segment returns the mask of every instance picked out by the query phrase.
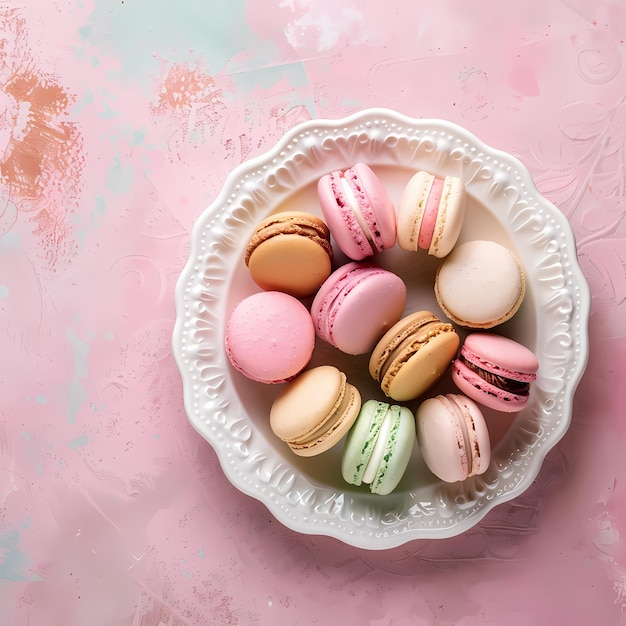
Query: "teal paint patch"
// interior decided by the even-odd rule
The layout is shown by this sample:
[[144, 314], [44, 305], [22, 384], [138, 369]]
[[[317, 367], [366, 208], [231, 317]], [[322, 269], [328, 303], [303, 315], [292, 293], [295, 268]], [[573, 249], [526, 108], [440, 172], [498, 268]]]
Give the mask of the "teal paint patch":
[[206, 555], [205, 552], [206, 551], [202, 548], [198, 550], [198, 554], [199, 558], [204, 559]]
[[70, 383], [68, 392], [69, 398], [69, 406], [67, 415], [68, 423], [75, 423], [77, 415], [81, 407], [87, 398], [87, 394], [80, 381], [87, 377], [88, 371], [87, 360], [90, 347], [87, 340], [80, 340], [75, 334], [73, 330], [68, 330], [66, 336], [71, 346], [74, 365], [74, 377]]
[[87, 446], [89, 442], [89, 439], [87, 435], [83, 435], [75, 438], [68, 443], [68, 447], [74, 450], [78, 449], [78, 448]]
[[121, 68], [111, 79], [119, 78], [122, 71], [124, 78], [138, 81], [142, 87], [149, 89], [161, 58], [173, 63], [181, 63], [196, 59], [201, 55], [210, 61], [212, 71], [220, 71], [231, 58], [258, 45], [258, 40], [247, 25], [246, 12], [246, 0], [232, 0], [228, 2], [200, 2], [187, 0], [182, 2], [155, 2], [151, 0], [135, 0], [114, 5], [108, 0], [96, 0], [94, 9], [88, 17], [88, 22], [81, 27], [80, 34], [88, 34], [85, 44], [98, 49], [101, 57], [108, 56], [122, 59]]
[[135, 147], [142, 145], [144, 141], [146, 136], [146, 132], [145, 129], [139, 129], [141, 130], [136, 130], [133, 135], [133, 137], [131, 145]]
[[82, 113], [84, 109], [91, 105], [95, 102], [95, 98], [93, 93], [89, 88], [83, 96], [79, 98], [74, 106], [72, 111], [74, 115], [78, 115]]
[[0, 238], [0, 254], [3, 254], [20, 247], [21, 245], [21, 240], [18, 234], [14, 231], [10, 231]]
[[20, 534], [18, 530], [13, 530], [4, 533], [0, 533], [0, 580], [5, 580], [15, 582], [34, 580], [27, 575], [28, 563], [26, 558], [19, 549]]
[[106, 331], [103, 336], [105, 340], [110, 341], [114, 339], [114, 333], [111, 331]]
[[114, 156], [114, 163], [109, 169], [107, 177], [107, 188], [112, 192], [118, 194], [127, 194], [131, 192], [133, 186], [134, 176], [134, 169], [132, 165], [123, 165], [119, 154]]
[[47, 399], [45, 395], [41, 394], [37, 394], [36, 396], [35, 394], [35, 400], [36, 404], [43, 405], [47, 403]]
[[27, 431], [22, 431], [21, 435], [23, 439], [28, 440], [30, 439], [30, 433]]
[[89, 24], [83, 26], [78, 29], [78, 33], [81, 40], [83, 40], [87, 39], [92, 35], [93, 31], [93, 25]]
[[0, 284], [0, 299], [8, 297], [10, 293], [10, 291], [8, 287]]

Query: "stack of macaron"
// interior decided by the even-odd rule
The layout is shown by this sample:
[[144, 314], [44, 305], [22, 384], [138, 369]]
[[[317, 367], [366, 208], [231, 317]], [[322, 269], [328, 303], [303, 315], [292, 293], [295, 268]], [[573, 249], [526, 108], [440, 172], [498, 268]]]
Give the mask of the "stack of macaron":
[[[510, 319], [519, 310], [526, 291], [524, 269], [513, 251], [492, 240], [472, 240], [458, 243], [465, 217], [466, 188], [459, 178], [420, 171], [410, 176], [397, 209], [381, 180], [366, 163], [323, 175], [316, 186], [322, 218], [310, 211], [285, 211], [268, 216], [255, 226], [243, 256], [251, 277], [260, 290], [239, 301], [230, 313], [223, 342], [229, 362], [241, 374], [261, 384], [288, 383], [276, 395], [268, 417], [272, 431], [296, 455], [308, 457], [323, 453], [344, 441], [341, 473], [347, 484], [367, 484], [372, 493], [387, 495], [398, 486], [410, 463], [415, 442], [429, 470], [442, 481], [455, 482], [487, 471], [491, 450], [488, 427], [480, 406], [507, 413], [524, 409], [539, 365], [529, 348], [490, 330]], [[427, 310], [405, 311], [409, 286], [397, 274], [379, 265], [376, 257], [397, 245], [402, 250], [440, 258], [433, 287], [442, 316]], [[310, 367], [317, 339], [350, 356], [369, 355], [369, 373], [389, 402], [364, 398], [343, 372], [330, 364]], [[427, 397], [427, 393], [447, 372], [460, 392]], [[456, 327], [472, 331], [463, 342]]]

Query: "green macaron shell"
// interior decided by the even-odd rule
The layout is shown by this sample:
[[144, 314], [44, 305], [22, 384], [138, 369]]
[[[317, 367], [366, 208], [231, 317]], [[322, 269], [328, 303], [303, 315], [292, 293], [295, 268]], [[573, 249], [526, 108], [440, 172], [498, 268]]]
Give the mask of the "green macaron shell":
[[415, 439], [415, 422], [412, 412], [407, 408], [370, 399], [362, 405], [361, 411], [346, 440], [342, 461], [342, 474], [347, 483], [361, 486], [363, 476], [376, 444], [385, 417], [390, 411], [392, 418], [392, 425], [385, 446], [383, 458], [370, 485], [371, 492], [382, 495], [389, 494], [399, 483], [409, 463]]
[[389, 407], [388, 403], [369, 400], [362, 405], [358, 418], [348, 434], [344, 448], [342, 460], [342, 474], [347, 483], [361, 485], [363, 475], [374, 448], [383, 421]]
[[372, 493], [386, 495], [392, 492], [399, 483], [407, 468], [411, 455], [415, 438], [415, 421], [412, 413], [408, 408], [395, 405], [391, 405], [390, 409], [393, 416], [393, 423], [387, 443], [383, 460], [370, 487]]

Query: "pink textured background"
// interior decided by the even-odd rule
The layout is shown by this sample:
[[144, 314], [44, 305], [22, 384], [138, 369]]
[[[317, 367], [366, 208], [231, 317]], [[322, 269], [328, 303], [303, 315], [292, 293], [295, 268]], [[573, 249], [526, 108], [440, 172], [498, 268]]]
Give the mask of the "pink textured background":
[[[0, 10], [0, 624], [20, 626], [131, 626], [332, 624], [497, 626], [626, 624], [626, 424], [624, 420], [626, 352], [626, 8], [623, 3], [586, 0], [394, 2], [332, 0], [238, 0], [231, 2], [144, 0], [8, 0]], [[264, 506], [234, 489], [222, 474], [213, 450], [187, 424], [182, 405], [181, 383], [170, 352], [174, 283], [186, 260], [190, 229], [235, 165], [270, 148], [287, 128], [312, 117], [338, 117], [369, 106], [385, 106], [416, 117], [439, 117], [460, 123], [489, 144], [517, 155], [529, 168], [542, 192], [565, 212], [577, 236], [580, 261], [592, 291], [590, 362], [577, 394], [571, 430], [549, 455], [536, 482], [523, 496], [494, 510], [474, 530], [451, 540], [414, 542], [390, 551], [366, 552], [327, 538], [300, 536], [273, 520]]]

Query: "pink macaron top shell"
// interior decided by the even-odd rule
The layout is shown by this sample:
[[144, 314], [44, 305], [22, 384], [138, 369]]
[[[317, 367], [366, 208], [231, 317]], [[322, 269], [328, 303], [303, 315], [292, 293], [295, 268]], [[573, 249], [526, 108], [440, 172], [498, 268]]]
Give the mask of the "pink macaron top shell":
[[439, 211], [439, 207], [444, 185], [444, 180], [440, 178], [435, 178], [432, 183], [420, 225], [418, 242], [419, 248], [426, 250], [430, 249]]
[[[461, 358], [456, 359], [452, 368], [452, 378], [458, 388], [471, 398], [483, 405], [498, 411], [510, 413], [522, 410], [528, 402], [528, 389], [524, 392], [518, 392], [515, 388], [519, 383], [528, 385], [537, 378], [538, 362], [534, 354], [529, 349], [509, 338], [498, 335], [485, 333], [473, 333], [466, 338], [461, 350]], [[473, 367], [481, 368], [491, 375], [485, 378], [475, 371]]]
[[340, 249], [351, 259], [361, 260], [395, 244], [396, 232], [396, 219], [394, 206], [382, 182], [368, 166], [362, 163], [359, 163], [343, 172], [338, 170], [324, 176], [318, 181], [318, 195], [324, 218]]
[[295, 377], [308, 363], [312, 356], [315, 340], [315, 330], [308, 310], [299, 300], [285, 293], [274, 291], [254, 293], [238, 303], [230, 315], [225, 332], [225, 348], [228, 358], [235, 369], [252, 380], [269, 384], [285, 382]]
[[528, 382], [535, 380], [539, 364], [535, 355], [530, 349], [508, 337], [492, 333], [471, 333], [465, 339], [461, 351], [464, 357], [484, 369], [495, 374], [500, 374], [515, 380]]
[[382, 268], [367, 264], [353, 262], [340, 267], [327, 279], [318, 292], [312, 304], [311, 313], [315, 329], [319, 337], [347, 354], [357, 355], [369, 352], [387, 329], [399, 320], [403, 313], [407, 297], [406, 285], [399, 276]]

